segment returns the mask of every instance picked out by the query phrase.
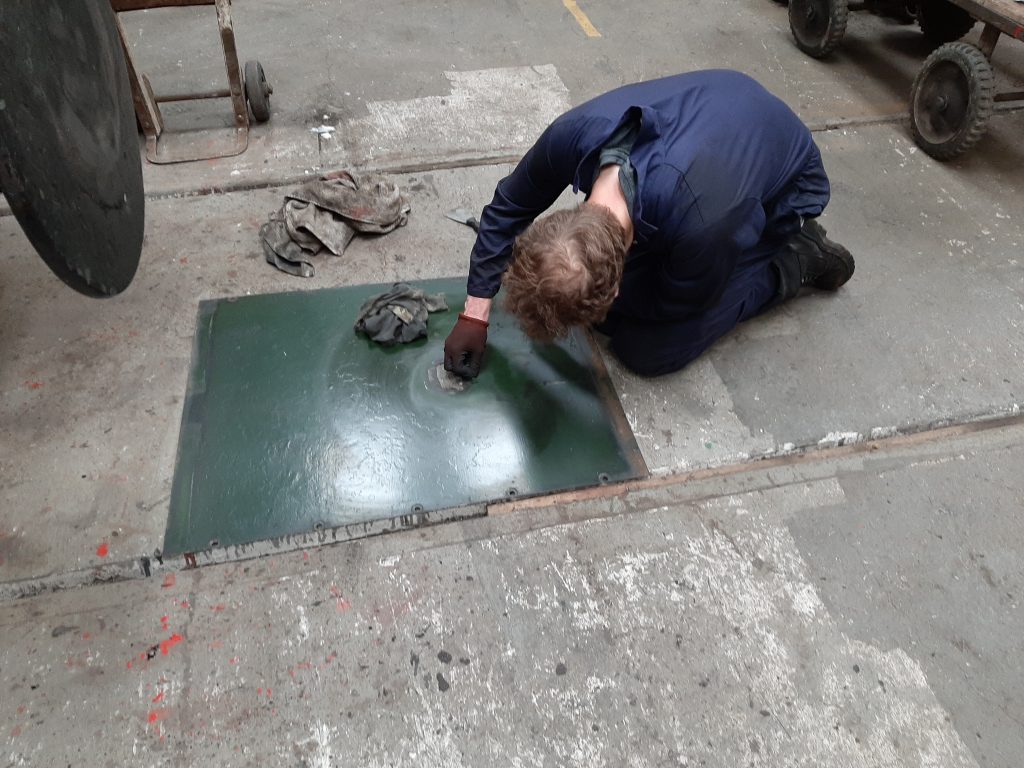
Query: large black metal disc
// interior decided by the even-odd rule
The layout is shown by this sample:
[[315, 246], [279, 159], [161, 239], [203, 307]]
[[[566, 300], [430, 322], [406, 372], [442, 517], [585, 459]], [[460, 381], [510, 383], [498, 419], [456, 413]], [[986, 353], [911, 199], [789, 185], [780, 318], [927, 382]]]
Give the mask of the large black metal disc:
[[1, 0], [0, 5], [0, 187], [32, 245], [55, 274], [73, 288], [92, 297], [118, 294], [130, 284], [139, 263], [144, 227], [144, 199], [139, 143], [126, 67], [109, 0]]

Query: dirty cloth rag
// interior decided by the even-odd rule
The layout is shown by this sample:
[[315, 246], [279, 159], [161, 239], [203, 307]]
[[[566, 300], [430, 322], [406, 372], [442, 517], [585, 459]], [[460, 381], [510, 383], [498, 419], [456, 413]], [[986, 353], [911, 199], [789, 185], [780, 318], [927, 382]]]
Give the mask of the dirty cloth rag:
[[371, 297], [361, 307], [354, 327], [356, 331], [364, 334], [374, 341], [386, 346], [414, 341], [427, 335], [428, 313], [448, 310], [444, 294], [428, 294], [405, 283], [395, 283], [389, 291]]
[[340, 257], [357, 232], [379, 234], [388, 232], [407, 223], [411, 207], [396, 184], [379, 175], [354, 176], [345, 170], [310, 181], [286, 195], [284, 204], [260, 229], [259, 234], [266, 260], [286, 273], [311, 278], [315, 272], [311, 257], [326, 251]]

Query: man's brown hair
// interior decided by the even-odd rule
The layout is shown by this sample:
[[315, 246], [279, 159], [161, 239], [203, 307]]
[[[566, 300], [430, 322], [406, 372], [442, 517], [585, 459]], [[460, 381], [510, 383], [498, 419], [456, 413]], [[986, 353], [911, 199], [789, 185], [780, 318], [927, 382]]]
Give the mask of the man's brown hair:
[[572, 209], [560, 210], [533, 222], [517, 239], [513, 248], [513, 260], [503, 280], [506, 308], [517, 317], [527, 335], [535, 339], [547, 341], [566, 335], [574, 325], [593, 325], [604, 320], [617, 294], [623, 271], [626, 249], [622, 227], [609, 210], [603, 206], [584, 204]]

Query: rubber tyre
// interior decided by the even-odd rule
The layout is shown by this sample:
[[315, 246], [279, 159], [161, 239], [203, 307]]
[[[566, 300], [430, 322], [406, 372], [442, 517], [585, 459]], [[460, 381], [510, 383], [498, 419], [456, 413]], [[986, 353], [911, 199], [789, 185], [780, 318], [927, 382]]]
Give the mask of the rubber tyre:
[[255, 121], [261, 123], [268, 121], [270, 117], [270, 109], [269, 98], [271, 90], [265, 78], [261, 64], [255, 60], [245, 62], [244, 71], [244, 87], [246, 98]]
[[917, 17], [918, 23], [927, 40], [936, 46], [958, 40], [968, 33], [975, 24], [975, 20], [967, 11], [947, 0], [920, 0], [918, 4]]
[[994, 108], [995, 82], [992, 66], [980, 49], [969, 43], [953, 42], [940, 46], [927, 59], [914, 81], [911, 91], [911, 126], [915, 142], [929, 155], [939, 160], [949, 160], [961, 154], [976, 144], [983, 137]]
[[805, 53], [814, 58], [822, 58], [828, 55], [839, 45], [845, 33], [849, 13], [848, 0], [789, 0], [790, 28], [797, 46]]

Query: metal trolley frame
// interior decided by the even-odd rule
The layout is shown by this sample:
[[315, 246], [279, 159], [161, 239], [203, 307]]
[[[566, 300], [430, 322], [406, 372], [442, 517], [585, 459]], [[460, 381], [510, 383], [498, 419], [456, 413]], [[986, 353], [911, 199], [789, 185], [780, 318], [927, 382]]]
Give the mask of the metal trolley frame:
[[[1024, 91], [997, 92], [991, 58], [1000, 35], [1024, 41], [1024, 4], [1009, 0], [917, 0], [909, 5], [925, 35], [937, 47], [926, 60], [914, 81], [910, 96], [910, 121], [915, 141], [931, 156], [943, 161], [958, 156], [982, 139], [997, 102], [1024, 100]], [[824, 58], [839, 45], [845, 33], [849, 12], [860, 10], [871, 10], [875, 3], [846, 0], [789, 0], [790, 27], [798, 47], [813, 58]], [[985, 25], [978, 44], [959, 41], [978, 21]]]
[[[269, 98], [272, 91], [258, 60], [247, 61], [243, 71], [239, 64], [230, 12], [230, 0], [110, 0], [116, 13], [170, 7], [215, 6], [229, 87], [210, 91], [155, 95], [147, 77], [138, 70], [123, 26], [118, 17], [117, 27], [126, 61], [137, 120], [146, 138], [146, 153], [149, 161], [155, 163], [173, 163], [239, 155], [248, 147], [249, 111], [256, 122], [264, 122], [270, 118]], [[210, 99], [229, 98], [232, 104], [235, 127], [233, 140], [227, 145], [194, 142], [181, 147], [168, 148], [161, 145], [161, 137], [164, 132], [164, 121], [159, 108], [159, 103]]]

